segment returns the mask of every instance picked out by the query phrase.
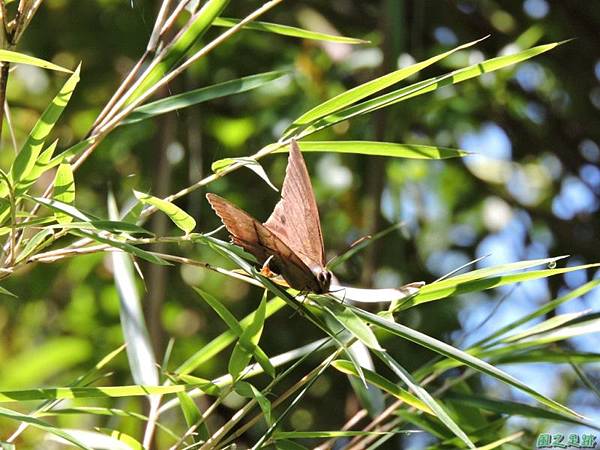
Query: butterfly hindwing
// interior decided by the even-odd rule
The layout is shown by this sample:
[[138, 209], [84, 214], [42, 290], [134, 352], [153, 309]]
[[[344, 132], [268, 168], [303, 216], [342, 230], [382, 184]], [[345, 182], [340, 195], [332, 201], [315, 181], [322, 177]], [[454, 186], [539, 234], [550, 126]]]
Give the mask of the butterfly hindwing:
[[209, 193], [206, 196], [212, 208], [221, 219], [231, 236], [233, 243], [240, 246], [255, 256], [260, 264], [264, 264], [272, 256], [269, 265], [273, 271], [280, 274], [294, 289], [319, 292], [320, 287], [312, 271], [278, 235], [244, 211], [226, 200], [214, 194]]

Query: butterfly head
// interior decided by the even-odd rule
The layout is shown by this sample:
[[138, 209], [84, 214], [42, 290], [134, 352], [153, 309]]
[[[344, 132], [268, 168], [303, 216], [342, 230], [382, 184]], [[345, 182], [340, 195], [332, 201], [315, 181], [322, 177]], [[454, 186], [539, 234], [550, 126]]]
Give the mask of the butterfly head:
[[328, 293], [332, 277], [332, 273], [328, 270], [322, 267], [320, 267], [312, 270], [315, 275], [319, 288], [318, 294]]

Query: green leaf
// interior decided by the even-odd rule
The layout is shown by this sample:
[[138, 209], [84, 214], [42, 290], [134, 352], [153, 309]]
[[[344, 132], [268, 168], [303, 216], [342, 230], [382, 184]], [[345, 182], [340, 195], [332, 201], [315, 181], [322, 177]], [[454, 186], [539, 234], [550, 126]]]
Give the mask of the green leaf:
[[[73, 173], [70, 164], [61, 164], [58, 169], [55, 176], [53, 197], [62, 203], [70, 205], [74, 203], [75, 197], [75, 185]], [[68, 223], [72, 221], [74, 217], [57, 211], [56, 216], [57, 223]]]
[[179, 392], [177, 395], [188, 429], [193, 426], [198, 430], [199, 435], [192, 435], [193, 442], [197, 443], [201, 441], [205, 441], [211, 436], [200, 411], [191, 396], [186, 392]]
[[23, 261], [35, 251], [39, 245], [43, 243], [47, 238], [51, 237], [54, 233], [52, 229], [45, 228], [37, 233], [28, 240], [24, 249], [20, 253], [17, 258], [17, 262]]
[[438, 402], [421, 386], [416, 382], [413, 378], [398, 362], [385, 352], [375, 351], [373, 352], [408, 386], [411, 391], [415, 393], [418, 398], [430, 408], [438, 419], [462, 441], [470, 448], [475, 448], [475, 446], [464, 432], [449, 415], [443, 406]]
[[247, 167], [255, 173], [273, 189], [278, 192], [279, 191], [272, 183], [269, 178], [261, 164], [253, 158], [245, 157], [240, 157], [238, 158], [227, 158], [215, 161], [211, 166], [211, 170], [216, 173], [220, 173], [228, 167], [235, 163]]
[[11, 179], [14, 185], [19, 185], [22, 181], [27, 179], [36, 162], [46, 140], [68, 103], [80, 78], [80, 65], [66, 82], [60, 91], [41, 116], [31, 131], [23, 146], [12, 164], [11, 173]]
[[589, 427], [600, 431], [600, 426], [592, 422], [579, 419], [568, 415], [526, 404], [503, 399], [498, 400], [487, 397], [464, 394], [449, 393], [446, 398], [450, 401], [463, 405], [507, 415], [528, 417], [536, 419], [545, 419], [573, 424]]
[[[176, 374], [186, 374], [191, 372], [217, 355], [235, 340], [239, 335], [234, 333], [233, 329], [228, 330], [211, 341], [182, 363], [176, 370]], [[277, 297], [267, 302], [265, 317], [269, 317], [281, 309], [286, 303], [281, 299]], [[246, 327], [254, 320], [255, 310], [239, 322], [241, 329]]]
[[362, 102], [339, 110], [326, 116], [315, 120], [309, 124], [303, 125], [304, 129], [299, 133], [299, 127], [290, 128], [285, 134], [283, 138], [306, 136], [345, 120], [368, 113], [423, 94], [434, 91], [444, 86], [456, 84], [467, 80], [526, 60], [552, 49], [562, 43], [561, 42], [538, 46], [512, 55], [496, 57], [441, 76], [430, 78]]
[[91, 232], [87, 232], [80, 230], [71, 232], [71, 233], [79, 236], [83, 236], [104, 244], [106, 244], [112, 247], [117, 248], [129, 254], [140, 257], [140, 258], [157, 265], [171, 265], [171, 264], [152, 252], [146, 251], [128, 243], [100, 236], [98, 234]]
[[25, 192], [38, 180], [40, 176], [50, 168], [50, 161], [57, 146], [58, 140], [56, 140], [41, 152], [34, 165], [26, 178], [21, 181], [16, 187], [15, 190], [18, 196]]
[[39, 419], [4, 408], [0, 408], [0, 416], [28, 424], [34, 427], [55, 435], [64, 439], [80, 448], [88, 450], [93, 450], [68, 433], [46, 422]]
[[198, 42], [210, 26], [216, 17], [218, 17], [228, 4], [230, 0], [208, 0], [199, 11], [189, 21], [190, 25], [185, 27], [174, 39], [172, 44], [167, 47], [161, 54], [162, 58], [158, 64], [151, 67], [143, 76], [143, 80], [127, 100], [129, 103], [138, 97], [156, 83], [167, 73], [180, 62], [196, 42]]
[[0, 52], [0, 61], [4, 62], [17, 63], [31, 65], [47, 69], [63, 72], [69, 73], [73, 73], [73, 71], [36, 57], [30, 56], [22, 53], [1, 49]]
[[[397, 385], [381, 375], [366, 368], [363, 368], [364, 376], [368, 383], [381, 389], [393, 396], [403, 401], [413, 407], [428, 414], [433, 415], [433, 411], [424, 403], [409, 392], [401, 388]], [[337, 360], [332, 362], [332, 366], [341, 372], [347, 374], [357, 377], [359, 376], [351, 362], [344, 360]]]
[[575, 313], [568, 313], [552, 317], [522, 332], [515, 333], [501, 340], [508, 343], [519, 341], [560, 327], [569, 322], [584, 315], [584, 312], [577, 312]]
[[354, 336], [362, 342], [369, 348], [379, 350], [383, 350], [378, 341], [375, 335], [369, 326], [352, 311], [344, 305], [325, 296], [315, 296], [315, 297], [322, 307], [326, 309], [330, 312], [332, 317]]
[[191, 232], [196, 227], [196, 221], [188, 214], [180, 208], [172, 203], [156, 197], [136, 191], [134, 191], [134, 195], [144, 204], [152, 205], [167, 215], [177, 227], [184, 231], [186, 234]]
[[91, 222], [98, 218], [92, 217], [91, 215], [82, 212], [78, 209], [72, 205], [67, 204], [60, 201], [56, 199], [50, 199], [42, 197], [27, 197], [30, 199], [59, 213], [62, 213], [78, 220], [85, 222]]
[[356, 314], [376, 326], [391, 333], [430, 349], [448, 358], [459, 361], [468, 366], [478, 371], [493, 377], [526, 393], [541, 403], [559, 412], [567, 414], [580, 419], [580, 415], [563, 405], [539, 393], [534, 389], [494, 366], [463, 351], [438, 340], [403, 325], [384, 319], [377, 315], [360, 309], [350, 305], [348, 305]]
[[224, 82], [193, 90], [161, 99], [136, 108], [131, 114], [120, 123], [122, 125], [136, 123], [163, 114], [195, 105], [211, 100], [252, 90], [262, 86], [289, 73], [285, 71], [271, 71]]
[[475, 347], [485, 344], [511, 331], [524, 324], [553, 310], [562, 304], [585, 294], [600, 285], [600, 279], [594, 279], [565, 295], [544, 304], [536, 310], [531, 313], [516, 320], [497, 330], [490, 335], [473, 345]]
[[[276, 34], [306, 39], [349, 44], [365, 44], [370, 42], [361, 39], [345, 37], [322, 33], [315, 32], [295, 27], [267, 22], [256, 21], [247, 24], [242, 27], [244, 29], [268, 32]], [[231, 18], [217, 17], [212, 24], [213, 26], [226, 27], [232, 27], [238, 24], [240, 20]]]
[[271, 404], [267, 398], [254, 386], [252, 384], [242, 381], [238, 381], [235, 385], [235, 391], [240, 395], [247, 398], [252, 398], [256, 400], [263, 413], [266, 422], [269, 427], [273, 424], [271, 409]]
[[[258, 323], [264, 323], [266, 315], [266, 306], [260, 306], [255, 313], [251, 315], [251, 319], [242, 327], [235, 317], [229, 311], [224, 305], [211, 295], [199, 289], [194, 287], [194, 289], [224, 321], [237, 338], [241, 338], [248, 329], [253, 337]], [[275, 371], [264, 351], [256, 344], [240, 345], [238, 352], [249, 352], [254, 355], [257, 361], [265, 371], [267, 373], [274, 377]], [[262, 313], [262, 319], [256, 316]], [[239, 357], [245, 359], [245, 357], [239, 355]], [[231, 359], [234, 358], [233, 353]]]
[[420, 289], [418, 293], [408, 299], [399, 306], [399, 311], [422, 303], [470, 292], [487, 290], [505, 285], [528, 281], [586, 269], [600, 266], [600, 263], [592, 264], [556, 269], [539, 270], [493, 277], [488, 277], [466, 281], [460, 281], [466, 279], [457, 277], [442, 281], [443, 282], [426, 285]]
[[6, 289], [2, 287], [0, 287], [0, 295], [4, 295], [9, 296], [14, 298], [18, 298], [16, 295]]
[[283, 431], [276, 431], [273, 436], [274, 439], [300, 438], [305, 439], [333, 438], [359, 436], [377, 436], [391, 434], [398, 434], [403, 433], [407, 434], [414, 433], [414, 430], [377, 431], [359, 431], [348, 430], [344, 431], [291, 431], [287, 432]]
[[91, 145], [96, 142], [94, 138], [88, 138], [70, 147], [54, 157], [50, 161], [47, 166], [46, 170], [50, 168], [54, 167], [64, 162], [69, 162], [68, 160], [74, 156], [78, 155]]
[[[243, 330], [232, 352], [229, 363], [228, 370], [234, 380], [237, 380], [240, 375], [249, 363], [252, 355], [256, 352], [256, 348], [260, 339], [265, 321], [267, 292], [265, 291], [252, 322]], [[270, 366], [271, 373], [274, 373], [274, 368]]]
[[455, 52], [472, 46], [481, 41], [483, 39], [478, 39], [423, 61], [387, 74], [344, 92], [322, 103], [304, 114], [294, 121], [290, 128], [305, 125], [313, 122], [321, 118], [340, 110], [405, 79], [427, 67], [445, 58]]
[[[406, 144], [372, 141], [304, 141], [298, 142], [300, 149], [304, 152], [323, 152], [357, 154], [400, 158], [419, 159], [445, 159], [465, 156], [469, 154], [467, 151], [458, 149], [425, 145]], [[275, 151], [274, 153], [280, 153], [289, 151], [289, 143], [288, 145]]]
[[84, 387], [67, 387], [45, 388], [0, 391], [0, 402], [4, 403], [13, 402], [66, 399], [83, 398], [114, 398], [138, 396], [174, 394], [185, 391], [191, 386], [185, 385], [153, 386], [139, 385], [124, 385], [122, 386]]
[[[117, 430], [113, 430], [108, 428], [100, 427], [97, 430], [105, 434], [98, 433], [95, 437], [89, 431], [81, 430], [68, 430], [73, 434], [84, 442], [91, 444], [95, 443], [99, 446], [106, 442], [107, 448], [121, 448], [123, 443], [126, 447], [122, 450], [145, 450], [141, 443], [130, 435]], [[112, 439], [114, 443], [106, 440], [106, 438]]]

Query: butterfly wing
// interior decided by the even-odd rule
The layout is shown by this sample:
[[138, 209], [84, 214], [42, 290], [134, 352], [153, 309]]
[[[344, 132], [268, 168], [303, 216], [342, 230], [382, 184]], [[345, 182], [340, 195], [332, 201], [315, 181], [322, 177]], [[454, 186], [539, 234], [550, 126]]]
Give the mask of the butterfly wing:
[[281, 199], [275, 207], [273, 212], [264, 225], [288, 245], [300, 258], [308, 266], [314, 269], [324, 269], [325, 261], [323, 241], [318, 210], [311, 183], [305, 163], [297, 143], [292, 140], [291, 142], [287, 168], [282, 190]]
[[212, 208], [221, 219], [232, 238], [233, 243], [240, 246], [255, 256], [260, 264], [264, 264], [270, 257], [269, 266], [273, 271], [281, 275], [291, 287], [301, 291], [321, 292], [321, 287], [310, 268], [276, 234], [244, 211], [226, 200], [214, 194], [209, 193], [206, 196]]

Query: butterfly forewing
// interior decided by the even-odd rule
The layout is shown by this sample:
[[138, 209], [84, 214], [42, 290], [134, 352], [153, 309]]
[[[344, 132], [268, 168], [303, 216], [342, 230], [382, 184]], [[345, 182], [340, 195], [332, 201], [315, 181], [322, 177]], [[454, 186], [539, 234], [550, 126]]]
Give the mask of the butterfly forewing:
[[231, 236], [233, 243], [240, 246], [255, 256], [260, 264], [264, 264], [272, 256], [269, 265], [275, 272], [280, 274], [288, 283], [292, 287], [299, 290], [317, 292], [321, 292], [322, 288], [312, 271], [298, 255], [275, 233], [248, 214], [228, 201], [214, 194], [209, 193], [206, 196], [212, 208], [221, 219]]
[[282, 190], [281, 199], [275, 207], [273, 212], [264, 225], [288, 245], [302, 260], [308, 266], [312, 268], [318, 267], [324, 270], [325, 260], [322, 234], [317, 206], [311, 183], [305, 163], [298, 145], [295, 141], [291, 141], [287, 168]]

